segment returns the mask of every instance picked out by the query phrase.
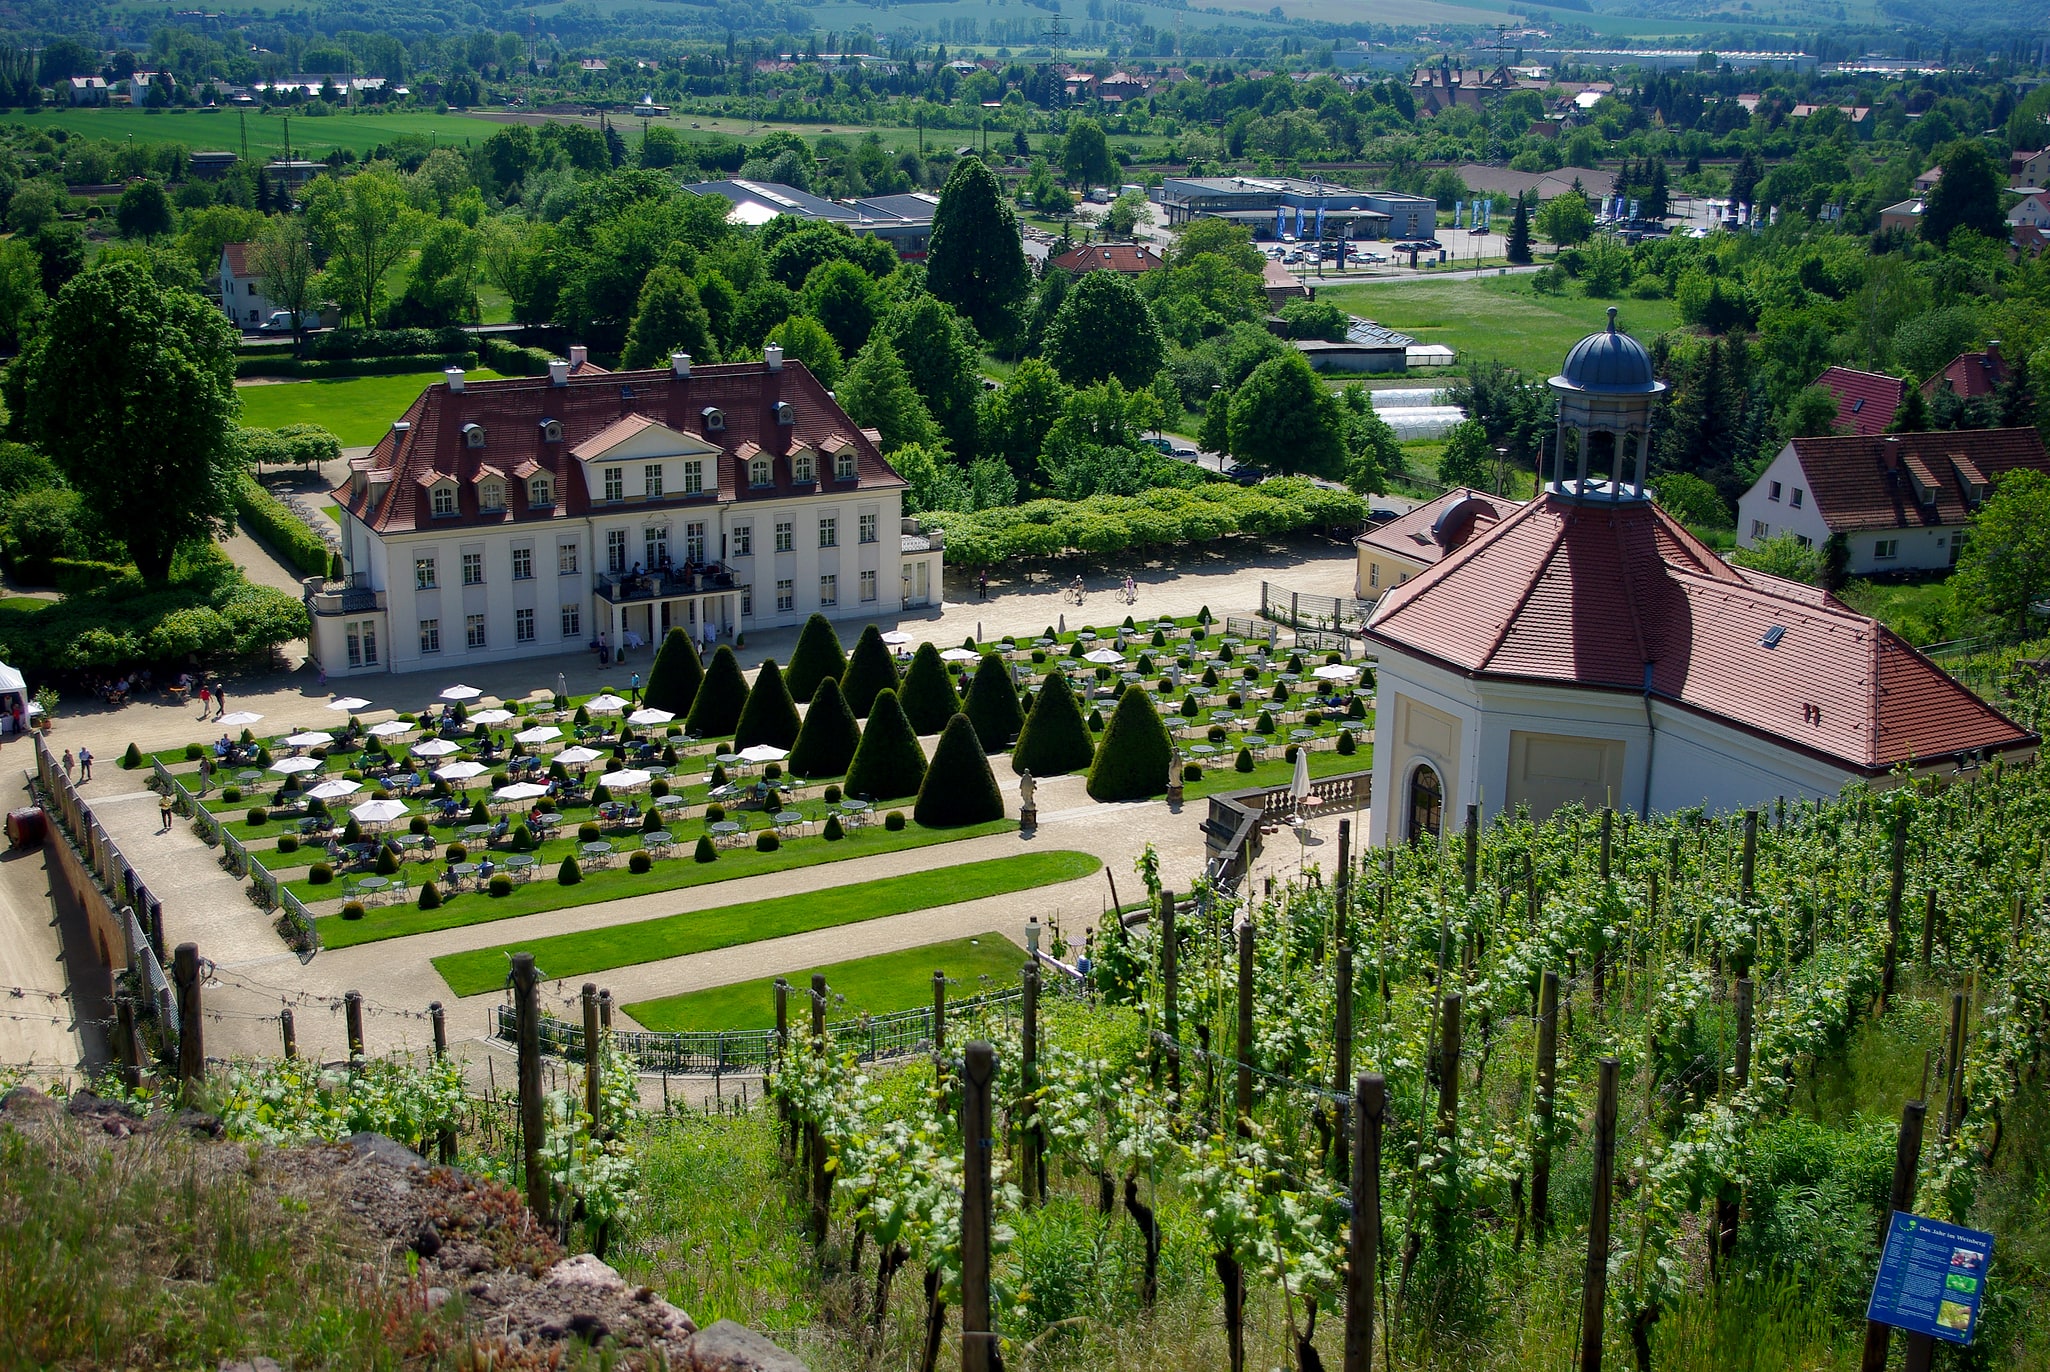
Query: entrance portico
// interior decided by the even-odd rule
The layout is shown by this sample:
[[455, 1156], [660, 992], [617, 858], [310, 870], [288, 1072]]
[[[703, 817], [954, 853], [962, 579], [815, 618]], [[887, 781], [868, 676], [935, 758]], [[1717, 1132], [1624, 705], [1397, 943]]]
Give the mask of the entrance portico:
[[722, 568], [694, 574], [668, 573], [601, 576], [593, 598], [599, 630], [614, 648], [627, 644], [630, 632], [648, 644], [658, 644], [671, 628], [681, 627], [700, 646], [720, 636], [731, 641], [742, 624], [745, 597], [751, 596], [751, 588], [737, 583], [731, 573]]

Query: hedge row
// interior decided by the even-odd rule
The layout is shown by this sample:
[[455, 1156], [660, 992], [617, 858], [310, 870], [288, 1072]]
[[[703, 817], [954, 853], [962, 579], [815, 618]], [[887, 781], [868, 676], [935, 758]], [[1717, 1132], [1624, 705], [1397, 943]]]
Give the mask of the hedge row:
[[238, 483], [236, 499], [238, 521], [246, 531], [262, 539], [305, 576], [326, 576], [330, 566], [330, 550], [314, 531], [252, 479], [246, 476]]
[[302, 379], [332, 379], [365, 376], [399, 375], [442, 370], [452, 367], [468, 370], [476, 365], [475, 353], [464, 352], [416, 354], [388, 357], [326, 360], [278, 358], [274, 359], [242, 358], [236, 362], [236, 376], [241, 377], [294, 377]]
[[1356, 528], [1365, 518], [1365, 502], [1355, 494], [1323, 488], [1300, 476], [1272, 479], [1253, 489], [1218, 482], [1191, 488], [1156, 489], [1136, 496], [1101, 495], [1078, 501], [1043, 500], [967, 513], [940, 511], [921, 516], [927, 524], [945, 530], [948, 561], [957, 566], [988, 566], [1019, 559], [1045, 559], [1076, 551], [1104, 558], [1132, 550], [1207, 542], [1234, 533], [1274, 535], [1314, 529]]
[[412, 355], [469, 352], [474, 346], [471, 336], [460, 327], [448, 326], [440, 328], [362, 329], [339, 329], [315, 334], [306, 339], [305, 357], [322, 360], [388, 358]]
[[520, 346], [500, 337], [487, 335], [476, 338], [476, 346], [481, 365], [506, 375], [544, 375], [554, 355], [544, 349]]

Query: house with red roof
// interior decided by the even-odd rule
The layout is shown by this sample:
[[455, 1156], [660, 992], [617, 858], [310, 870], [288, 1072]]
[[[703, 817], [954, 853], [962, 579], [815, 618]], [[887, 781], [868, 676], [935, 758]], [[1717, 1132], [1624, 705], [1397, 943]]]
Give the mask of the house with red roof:
[[1494, 524], [1520, 506], [1520, 502], [1460, 486], [1356, 537], [1356, 597], [1370, 601], [1435, 565], [1451, 549]]
[[1051, 265], [1077, 275], [1096, 270], [1107, 270], [1126, 275], [1139, 275], [1163, 266], [1164, 262], [1158, 250], [1146, 244], [1116, 243], [1078, 245], [1051, 260]]
[[1939, 391], [1948, 390], [1961, 399], [1970, 400], [1994, 395], [2009, 379], [2009, 369], [2001, 350], [2001, 340], [1991, 340], [1983, 352], [1968, 351], [1960, 354], [1941, 370], [1924, 382], [1921, 388], [1925, 399], [1933, 399]]
[[1831, 393], [1838, 401], [1837, 432], [1869, 436], [1883, 433], [1904, 398], [1908, 383], [1900, 378], [1884, 374], [1831, 366], [1813, 383]]
[[340, 510], [345, 582], [308, 581], [314, 655], [331, 675], [447, 668], [584, 649], [601, 641], [614, 650], [654, 644], [674, 626], [706, 645], [761, 627], [796, 625], [814, 611], [832, 618], [869, 617], [938, 601], [943, 541], [902, 518], [903, 480], [812, 374], [771, 344], [763, 361], [697, 368], [680, 352], [666, 369], [608, 372], [588, 362], [554, 361], [547, 376], [473, 381], [454, 369], [422, 392], [333, 493]]
[[2022, 467], [2050, 473], [2050, 459], [2035, 428], [2014, 428], [1791, 439], [1738, 502], [1738, 546], [1749, 547], [1775, 535], [1791, 535], [1807, 546], [1817, 546], [1836, 534], [1846, 538], [1851, 574], [1942, 569], [1956, 563], [1978, 508], [1999, 476]]
[[2028, 757], [2040, 740], [1965, 689], [1888, 629], [1816, 588], [1730, 565], [1657, 505], [1635, 456], [1659, 391], [1647, 352], [1613, 327], [1578, 344], [1551, 386], [1560, 399], [1561, 456], [1540, 495], [1485, 528], [1475, 525], [1431, 567], [1383, 595], [1364, 632], [1379, 664], [1371, 842], [1442, 841], [1471, 805], [1485, 817], [1526, 807], [1537, 818], [1573, 804], [1648, 814], [1695, 806], [1726, 812], [1786, 797], [1831, 796], [1852, 780], [1883, 782], [1900, 766], [1923, 775], [1994, 757]]

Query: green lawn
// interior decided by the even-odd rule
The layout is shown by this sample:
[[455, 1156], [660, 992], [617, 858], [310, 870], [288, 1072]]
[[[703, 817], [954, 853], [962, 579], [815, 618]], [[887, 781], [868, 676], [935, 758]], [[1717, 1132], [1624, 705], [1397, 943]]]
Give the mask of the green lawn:
[[1998, 626], [1958, 603], [1947, 580], [1933, 580], [1904, 583], [1882, 583], [1853, 578], [1839, 592], [1839, 596], [1856, 611], [1874, 617], [1917, 646], [1999, 632]]
[[[1284, 786], [1293, 778], [1294, 764], [1277, 756], [1256, 764], [1250, 773], [1235, 771], [1233, 755], [1225, 754], [1204, 764], [1203, 776], [1199, 781], [1185, 785], [1184, 798], [1193, 799], [1223, 792]], [[1309, 754], [1312, 779], [1372, 770], [1372, 743], [1363, 743], [1351, 757], [1332, 750], [1313, 750]]]
[[[324, 946], [335, 948], [713, 883], [749, 876], [820, 865], [862, 856], [896, 852], [1016, 830], [1015, 819], [953, 829], [927, 829], [912, 824], [893, 834], [879, 824], [849, 831], [843, 839], [829, 843], [818, 836], [789, 841], [775, 852], [763, 853], [751, 847], [721, 851], [713, 863], [697, 863], [691, 853], [696, 837], [680, 838], [676, 856], [655, 863], [646, 874], [634, 874], [625, 867], [626, 840], [620, 841], [620, 866], [586, 873], [578, 884], [564, 887], [554, 877], [561, 862], [543, 862], [536, 877], [503, 897], [471, 892], [447, 898], [438, 910], [420, 910], [416, 903], [371, 908], [361, 920], [344, 920], [337, 914], [316, 920]], [[340, 884], [320, 889], [293, 881], [289, 887], [305, 900], [340, 896]], [[440, 864], [416, 864], [407, 869], [415, 891]]]
[[1529, 371], [1551, 373], [1578, 339], [1605, 326], [1608, 304], [1619, 307], [1619, 326], [1644, 342], [1679, 325], [1676, 309], [1671, 300], [1597, 300], [1578, 295], [1546, 296], [1535, 293], [1529, 275], [1439, 282], [1325, 286], [1319, 295], [1349, 311], [1416, 337], [1419, 342], [1453, 346], [1459, 362], [1497, 360]]
[[[1006, 987], [1015, 981], [1027, 955], [999, 933], [988, 934], [816, 967], [804, 967], [783, 974], [792, 986], [809, 986], [813, 973], [823, 973], [834, 999], [829, 1019], [890, 1013], [930, 1004], [932, 972], [943, 971], [953, 987], [950, 997], [980, 994], [982, 978]], [[767, 1029], [774, 1027], [773, 977], [767, 977], [624, 1006], [636, 1022], [651, 1030], [670, 1032]]]
[[504, 984], [508, 956], [515, 951], [531, 952], [545, 978], [578, 977], [601, 971], [1065, 882], [1092, 875], [1102, 864], [1093, 854], [1055, 849], [822, 889], [802, 897], [776, 897], [440, 957], [433, 963], [457, 997], [486, 993]]
[[[126, 108], [60, 108], [28, 113], [9, 113], [6, 121], [46, 129], [61, 129], [95, 138], [185, 144], [189, 149], [243, 152], [245, 134], [249, 158], [268, 160], [285, 151], [286, 118], [280, 114], [230, 110], [157, 110]], [[338, 146], [361, 155], [401, 135], [421, 135], [458, 145], [487, 138], [503, 126], [472, 116], [413, 110], [390, 112], [351, 112], [322, 116], [292, 115], [288, 125], [293, 157], [318, 160]]]
[[[320, 424], [335, 433], [345, 447], [375, 444], [427, 385], [444, 379], [438, 371], [402, 375], [282, 382], [238, 387], [236, 393], [242, 404], [242, 422], [245, 426], [273, 428], [294, 423]], [[471, 380], [497, 379], [501, 375], [488, 369], [474, 369], [467, 374]]]
[[34, 614], [40, 612], [59, 602], [27, 596], [7, 596], [0, 599], [0, 612], [19, 614]]

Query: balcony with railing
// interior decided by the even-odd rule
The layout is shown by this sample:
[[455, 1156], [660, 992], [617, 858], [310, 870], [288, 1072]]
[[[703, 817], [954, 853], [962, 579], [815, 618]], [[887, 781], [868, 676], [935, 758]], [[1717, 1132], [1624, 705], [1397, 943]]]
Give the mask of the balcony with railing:
[[728, 565], [721, 562], [659, 568], [652, 571], [602, 574], [598, 579], [597, 593], [611, 603], [618, 604], [747, 589], [747, 583]]
[[386, 593], [372, 587], [366, 573], [355, 573], [342, 580], [307, 578], [304, 599], [310, 613], [317, 616], [353, 615], [386, 609]]

